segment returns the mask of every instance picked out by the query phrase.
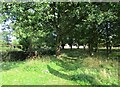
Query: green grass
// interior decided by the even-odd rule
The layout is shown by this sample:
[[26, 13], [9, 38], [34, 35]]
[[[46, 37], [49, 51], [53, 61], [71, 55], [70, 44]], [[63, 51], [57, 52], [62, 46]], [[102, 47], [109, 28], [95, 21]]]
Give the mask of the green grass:
[[74, 82], [63, 79], [53, 75], [48, 71], [47, 65], [49, 65], [49, 64], [53, 66], [53, 67], [57, 67], [55, 63], [51, 62], [51, 64], [49, 60], [43, 62], [43, 60], [28, 60], [24, 62], [7, 62], [3, 63], [5, 62], [2, 63], [3, 67], [3, 71], [1, 72], [2, 76], [2, 84], [15, 85], [39, 85], [43, 84], [42, 85], [46, 84], [47, 85], [52, 84], [50, 85], [55, 84], [57, 85], [62, 84], [75, 84]]
[[[106, 60], [104, 55], [101, 55], [90, 57], [83, 51], [73, 50], [74, 51], [64, 50], [60, 56], [60, 57], [56, 59], [55, 56], [45, 56], [35, 59], [29, 59], [25, 61], [11, 62], [2, 62], [2, 70], [0, 73], [2, 76], [2, 81], [1, 85], [118, 85], [118, 61], [112, 59]], [[111, 55], [112, 58], [116, 57], [116, 54], [114, 52]]]

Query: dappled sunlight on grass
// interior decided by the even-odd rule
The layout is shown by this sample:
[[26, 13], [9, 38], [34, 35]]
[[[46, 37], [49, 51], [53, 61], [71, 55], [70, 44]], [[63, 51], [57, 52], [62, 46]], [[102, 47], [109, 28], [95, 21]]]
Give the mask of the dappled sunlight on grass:
[[[8, 84], [15, 85], [21, 85], [19, 84], [26, 85], [42, 85], [46, 84], [50, 85], [49, 84], [53, 85], [54, 83], [54, 85], [57, 84], [55, 85], [64, 84], [75, 84], [74, 82], [68, 81], [57, 77], [49, 73], [49, 72], [47, 68], [47, 64], [50, 64], [53, 66], [56, 66], [54, 67], [58, 68], [55, 63], [51, 62], [51, 64], [50, 61], [49, 60], [45, 62], [43, 59], [37, 60], [39, 59], [34, 59], [36, 60], [27, 60], [23, 63], [19, 62], [16, 62], [17, 63], [15, 64], [19, 66], [12, 68], [5, 70], [4, 70], [1, 72], [3, 76], [2, 75], [3, 79], [2, 84], [5, 84], [10, 85]], [[14, 62], [6, 62], [6, 66], [7, 64], [8, 63], [10, 65], [11, 63], [11, 66], [15, 66], [16, 65], [13, 65]]]
[[[1, 72], [0, 74], [0, 87], [2, 86], [1, 82], [2, 84], [2, 74]], [[1, 69], [2, 69], [0, 64], [0, 73], [1, 71]]]
[[[106, 85], [113, 85], [118, 84], [118, 61], [109, 59], [109, 61], [107, 58], [103, 60], [101, 57], [94, 57], [96, 56], [91, 57], [87, 56], [83, 58], [77, 57], [72, 57], [71, 58], [72, 54], [68, 55], [64, 53], [57, 59], [53, 61], [57, 63], [55, 64], [61, 67], [61, 69], [58, 69], [56, 70], [57, 74], [59, 70], [59, 74], [61, 71], [61, 77], [65, 74], [62, 74], [63, 73], [66, 73], [68, 75], [73, 75], [74, 77], [75, 78], [71, 80], [73, 80], [79, 84], [89, 85], [91, 84], [97, 85], [95, 84], [103, 85], [101, 84]], [[92, 81], [88, 81], [86, 80], [90, 78], [85, 78], [81, 82], [79, 75], [82, 75], [80, 74], [88, 75], [93, 77], [95, 81], [93, 81], [93, 84]], [[67, 79], [71, 77], [67, 76], [68, 77]], [[79, 78], [77, 81], [76, 78]], [[55, 75], [54, 71], [53, 74]], [[51, 70], [53, 70], [52, 68]], [[96, 84], [95, 82], [96, 80]], [[85, 82], [84, 80], [85, 79]]]
[[[83, 55], [83, 52], [80, 56], [80, 53], [79, 56], [73, 56], [71, 55], [76, 55], [71, 53], [70, 56], [68, 52], [64, 53], [63, 53], [57, 58], [54, 56], [42, 56], [35, 59], [31, 58], [26, 60], [26, 61], [8, 62], [4, 62], [2, 63], [2, 67], [3, 71], [0, 72], [2, 75], [3, 81], [2, 79], [2, 84], [7, 85], [11, 84], [12, 85], [118, 85], [118, 60], [104, 59], [100, 57], [101, 56], [97, 57], [96, 56], [90, 57], [86, 54]], [[75, 53], [79, 53], [77, 50]]]

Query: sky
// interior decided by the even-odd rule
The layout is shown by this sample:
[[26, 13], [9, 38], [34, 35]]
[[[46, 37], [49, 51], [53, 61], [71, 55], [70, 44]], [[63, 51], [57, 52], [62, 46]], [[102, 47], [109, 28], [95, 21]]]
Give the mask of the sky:
[[2, 31], [2, 27], [0, 23], [0, 34]]
[[[5, 25], [8, 25], [13, 21], [9, 20], [5, 22]], [[0, 32], [2, 32], [2, 27], [3, 23], [0, 23]], [[7, 28], [5, 31], [9, 31]]]
[[[9, 25], [11, 22], [11, 20], [9, 20], [4, 24], [8, 25], [7, 24]], [[14, 36], [10, 36], [11, 40], [15, 40], [16, 38]], [[2, 33], [2, 28], [3, 28], [1, 23], [0, 26], [0, 33]], [[5, 31], [9, 31], [7, 28]]]

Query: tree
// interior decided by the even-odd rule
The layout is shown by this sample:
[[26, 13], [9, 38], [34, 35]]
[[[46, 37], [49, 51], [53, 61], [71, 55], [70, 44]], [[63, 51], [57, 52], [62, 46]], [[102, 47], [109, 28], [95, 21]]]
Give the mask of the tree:
[[[20, 40], [20, 44], [22, 44], [24, 48], [22, 48], [27, 50], [30, 51], [31, 51], [33, 43], [33, 38], [38, 36], [39, 37], [41, 33], [41, 36], [42, 38], [45, 34], [45, 31], [43, 31], [43, 26], [42, 24], [44, 20], [42, 17], [43, 13], [42, 11], [46, 10], [45, 9], [41, 9], [41, 7], [40, 9], [41, 3], [28, 2], [26, 3], [3, 3], [3, 15], [8, 16], [9, 16], [9, 19], [10, 17], [13, 23], [12, 28], [13, 26], [14, 31], [13, 33], [19, 40], [20, 38], [19, 42]], [[25, 44], [23, 40], [27, 39], [26, 40], [28, 41]], [[42, 4], [42, 7], [46, 6], [46, 4]], [[27, 49], [26, 49], [26, 45], [30, 45], [28, 46], [27, 47], [29, 48]], [[42, 33], [40, 32], [44, 32]]]
[[[82, 46], [88, 45], [88, 50], [90, 55], [97, 52], [99, 44], [103, 44], [106, 46], [107, 50], [107, 55], [108, 53], [108, 49], [111, 53], [111, 48], [113, 44], [119, 44], [120, 40], [119, 39], [120, 36], [118, 32], [120, 31], [119, 28], [119, 17], [119, 4], [113, 3], [82, 3], [76, 2], [78, 3], [68, 2], [64, 2], [66, 3], [60, 2], [39, 3], [33, 2], [29, 2], [25, 3], [3, 3], [2, 9], [2, 13], [3, 19], [8, 19], [8, 18], [12, 20], [12, 24], [11, 25], [13, 29], [14, 33], [13, 34], [18, 38], [20, 42], [26, 50], [30, 51], [31, 49], [38, 48], [46, 46], [52, 48], [56, 48], [56, 53], [57, 57], [60, 53], [61, 47], [64, 49], [65, 44], [68, 43], [72, 50], [72, 46], [74, 43], [78, 45], [84, 45]], [[26, 44], [25, 42], [26, 39]]]

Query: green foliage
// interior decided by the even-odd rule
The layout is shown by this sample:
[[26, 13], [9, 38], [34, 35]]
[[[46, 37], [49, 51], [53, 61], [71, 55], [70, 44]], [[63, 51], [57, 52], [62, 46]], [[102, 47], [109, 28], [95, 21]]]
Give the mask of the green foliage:
[[[21, 44], [26, 46], [22, 46], [26, 48], [23, 49], [27, 49], [26, 45], [31, 45], [27, 47], [33, 48], [45, 46], [52, 47], [56, 47], [57, 51], [56, 51], [57, 53], [60, 49], [60, 45], [64, 46], [64, 44], [68, 43], [72, 46], [73, 44], [82, 45], [88, 45], [90, 55], [91, 54], [95, 51], [96, 53], [99, 45], [103, 44], [107, 48], [115, 44], [119, 45], [119, 4], [115, 3], [82, 3], [78, 2], [76, 3], [64, 2], [66, 3], [61, 2], [41, 3], [32, 2], [22, 3], [14, 3], [10, 2], [12, 3], [2, 3], [2, 15], [4, 20], [7, 19], [11, 19], [12, 21], [11, 26], [13, 29], [13, 34], [21, 41], [25, 38], [31, 38], [31, 42], [27, 41], [29, 43], [25, 43]], [[112, 37], [111, 39], [108, 37]]]
[[9, 32], [5, 31], [3, 31], [1, 35], [2, 35], [2, 39], [1, 39], [3, 44], [6, 45], [10, 44], [9, 43]]
[[13, 40], [12, 43], [14, 45], [19, 45], [19, 44], [18, 40]]
[[31, 39], [27, 37], [26, 38], [22, 38], [19, 43], [21, 43], [19, 44], [23, 46], [23, 50], [27, 51], [29, 48], [31, 41]]

